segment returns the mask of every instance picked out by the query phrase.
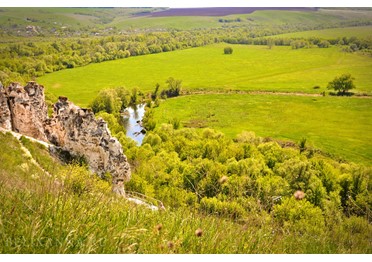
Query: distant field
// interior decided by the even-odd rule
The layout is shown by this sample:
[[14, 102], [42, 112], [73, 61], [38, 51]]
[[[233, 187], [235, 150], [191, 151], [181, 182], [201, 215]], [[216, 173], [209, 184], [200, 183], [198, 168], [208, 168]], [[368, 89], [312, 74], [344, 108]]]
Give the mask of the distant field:
[[249, 14], [259, 10], [269, 10], [292, 11], [316, 11], [316, 8], [307, 8], [301, 7], [303, 8], [283, 7], [279, 8], [271, 7], [210, 7], [208, 8], [171, 8], [167, 10], [156, 12], [151, 13], [152, 18], [153, 17], [178, 16], [225, 16], [235, 14]]
[[[357, 92], [372, 93], [372, 59], [366, 56], [341, 52], [335, 47], [323, 49], [317, 48], [293, 50], [289, 47], [281, 47], [277, 46], [270, 50], [265, 46], [255, 46], [233, 45], [234, 51], [232, 55], [223, 55], [223, 49], [227, 44], [218, 44], [209, 46], [178, 51], [136, 57], [90, 65], [78, 68], [65, 70], [49, 74], [37, 79], [37, 81], [46, 87], [46, 91], [55, 95], [63, 95], [82, 106], [87, 106], [102, 88], [123, 86], [130, 89], [136, 87], [145, 92], [152, 91], [158, 82], [164, 89], [166, 79], [170, 77], [181, 79], [185, 90], [205, 89], [214, 90], [218, 89], [223, 90], [237, 89], [242, 90], [259, 90], [319, 93], [326, 90], [327, 83], [342, 73], [351, 73], [356, 79]], [[320, 86], [320, 89], [313, 89], [314, 86]]]
[[293, 33], [283, 34], [272, 36], [269, 37], [273, 38], [304, 38], [317, 37], [323, 39], [335, 39], [345, 37], [351, 37], [353, 36], [362, 39], [372, 39], [372, 26], [363, 26], [361, 27], [352, 27], [338, 28], [319, 30], [315, 30], [299, 32]]
[[[150, 29], [157, 30], [162, 29], [190, 29], [205, 28], [238, 27], [272, 25], [306, 25], [310, 27], [317, 25], [335, 25], [340, 26], [340, 23], [347, 23], [351, 21], [372, 20], [372, 10], [367, 8], [358, 10], [352, 9], [344, 10], [318, 9], [318, 11], [307, 11], [312, 9], [296, 8], [289, 10], [259, 10], [252, 12], [253, 8], [238, 8], [223, 9], [210, 8], [194, 9], [190, 13], [190, 9], [178, 10], [171, 9], [161, 12], [165, 8], [67, 8], [45, 7], [24, 7], [12, 8], [0, 7], [0, 28], [15, 33], [19, 31], [25, 33], [26, 26], [31, 25], [39, 27], [40, 33], [54, 35], [55, 30], [74, 30], [83, 32], [92, 35], [99, 30], [103, 33], [104, 29], [113, 28], [120, 30], [127, 30]], [[219, 19], [232, 20], [228, 23], [220, 23]], [[239, 22], [233, 22], [236, 18], [239, 18]], [[181, 16], [172, 16], [176, 14]]]
[[[311, 26], [312, 25], [330, 25], [344, 21], [357, 20], [361, 19], [368, 20], [372, 20], [372, 10], [330, 10], [320, 9], [317, 11], [261, 10], [256, 11], [252, 13], [228, 14], [221, 13], [219, 16], [199, 16], [195, 14], [194, 16], [184, 16], [185, 14], [181, 16], [157, 16], [163, 12], [156, 12], [148, 16], [136, 16], [132, 17], [124, 16], [116, 16], [114, 20], [107, 25], [123, 29], [145, 28], [152, 29], [167, 28], [188, 30], [198, 28], [220, 28], [224, 26], [245, 27], [243, 26], [262, 25], [299, 24]], [[218, 19], [234, 20], [240, 17], [240, 22], [220, 23]], [[170, 11], [164, 11], [165, 14]]]
[[310, 97], [267, 95], [194, 95], [168, 99], [155, 109], [155, 118], [158, 123], [166, 123], [175, 118], [180, 120], [183, 125], [201, 125], [210, 127], [221, 131], [231, 138], [244, 131], [254, 131], [257, 136], [270, 137], [298, 142], [302, 138], [306, 138], [309, 144], [324, 151], [349, 160], [370, 164], [372, 159], [372, 134], [371, 130], [372, 122], [372, 99], [333, 97]]

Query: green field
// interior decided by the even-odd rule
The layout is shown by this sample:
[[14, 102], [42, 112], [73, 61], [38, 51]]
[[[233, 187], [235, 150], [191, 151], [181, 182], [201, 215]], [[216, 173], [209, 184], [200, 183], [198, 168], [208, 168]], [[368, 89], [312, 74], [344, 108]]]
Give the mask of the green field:
[[175, 118], [180, 120], [184, 125], [201, 124], [221, 131], [232, 138], [243, 131], [254, 131], [257, 136], [296, 141], [306, 138], [309, 144], [326, 152], [345, 159], [369, 164], [372, 159], [372, 133], [370, 129], [372, 125], [371, 115], [372, 111], [372, 100], [359, 98], [286, 96], [280, 95], [256, 95], [227, 94], [223, 95], [197, 95], [185, 96], [166, 100], [155, 111], [155, 119], [160, 123], [169, 121]]
[[337, 28], [318, 30], [314, 30], [299, 32], [283, 34], [273, 36], [269, 36], [272, 38], [304, 38], [317, 37], [323, 39], [334, 39], [346, 37], [356, 37], [362, 39], [372, 39], [372, 26], [363, 26], [359, 27], [353, 27]]
[[[367, 56], [342, 52], [336, 47], [322, 49], [318, 48], [293, 50], [286, 46], [277, 46], [270, 50], [265, 46], [232, 45], [234, 50], [233, 55], [223, 55], [223, 49], [227, 44], [218, 44], [199, 48], [136, 57], [90, 65], [78, 68], [65, 70], [49, 74], [37, 79], [38, 82], [46, 87], [46, 91], [55, 95], [63, 95], [81, 106], [87, 106], [102, 88], [123, 86], [130, 89], [136, 87], [145, 92], [152, 91], [158, 82], [164, 89], [166, 80], [170, 77], [181, 79], [185, 90], [204, 89], [214, 90], [218, 89], [225, 90], [235, 89], [244, 90], [259, 90], [318, 93], [326, 90], [327, 83], [342, 73], [351, 73], [355, 78], [356, 92], [362, 92], [371, 93], [372, 79], [370, 72], [372, 71], [372, 59]], [[320, 86], [320, 89], [313, 89], [314, 86]]]
[[[223, 26], [233, 27], [243, 27], [247, 26], [268, 24], [272, 25], [285, 24], [305, 24], [309, 25], [320, 24], [332, 24], [341, 20], [345, 21], [349, 20], [366, 19], [372, 19], [372, 12], [369, 10], [331, 10], [321, 9], [316, 12], [290, 11], [283, 11], [264, 10], [256, 11], [250, 14], [239, 14], [223, 16], [201, 16], [157, 17], [138, 17], [118, 16], [108, 25], [123, 29], [141, 28], [154, 29], [164, 28], [188, 30], [202, 28], [219, 28]], [[219, 23], [220, 18], [228, 20], [233, 20], [240, 18], [241, 22]]]

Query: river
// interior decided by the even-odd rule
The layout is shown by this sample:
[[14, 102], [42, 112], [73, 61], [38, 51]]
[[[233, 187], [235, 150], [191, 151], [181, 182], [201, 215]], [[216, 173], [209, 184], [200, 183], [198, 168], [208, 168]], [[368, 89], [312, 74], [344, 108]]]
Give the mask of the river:
[[123, 117], [123, 123], [126, 130], [126, 135], [134, 140], [135, 140], [138, 145], [141, 145], [142, 141], [144, 138], [145, 134], [144, 129], [142, 126], [142, 119], [144, 115], [145, 111], [145, 104], [140, 104], [132, 106], [131, 106], [125, 109]]

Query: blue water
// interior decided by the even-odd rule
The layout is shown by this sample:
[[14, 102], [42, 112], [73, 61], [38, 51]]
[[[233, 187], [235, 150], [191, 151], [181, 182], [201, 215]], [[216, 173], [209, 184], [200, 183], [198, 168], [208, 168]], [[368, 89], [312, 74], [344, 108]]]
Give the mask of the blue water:
[[144, 138], [145, 134], [141, 133], [141, 131], [143, 128], [141, 124], [143, 122], [141, 122], [145, 112], [145, 104], [138, 104], [140, 105], [131, 106], [126, 109], [125, 109], [123, 118], [124, 126], [127, 132], [126, 135], [134, 140], [135, 140], [138, 145], [141, 145], [142, 141]]

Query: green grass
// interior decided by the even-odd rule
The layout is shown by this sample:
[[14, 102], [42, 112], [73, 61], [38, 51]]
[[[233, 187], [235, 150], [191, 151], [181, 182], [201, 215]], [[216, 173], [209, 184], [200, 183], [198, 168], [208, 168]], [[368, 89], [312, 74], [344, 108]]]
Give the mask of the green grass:
[[123, 29], [134, 29], [132, 28], [141, 29], [165, 29], [163, 28], [172, 29], [187, 30], [191, 29], [206, 28], [217, 28], [222, 26], [222, 24], [218, 22], [218, 18], [214, 17], [204, 16], [182, 16], [178, 17], [131, 17], [127, 18], [117, 17], [110, 25]]
[[232, 138], [243, 131], [254, 131], [258, 136], [295, 141], [299, 142], [303, 138], [307, 139], [308, 144], [339, 157], [349, 160], [369, 164], [372, 159], [372, 133], [370, 129], [372, 125], [371, 115], [372, 111], [372, 100], [368, 99], [337, 97], [307, 97], [272, 95], [235, 95], [197, 95], [185, 96], [167, 100], [155, 109], [155, 119], [159, 122], [167, 122], [175, 118], [180, 120], [184, 125], [200, 123], [221, 131]]
[[[114, 21], [109, 25], [124, 29], [137, 28], [148, 28], [157, 29], [161, 28], [180, 29], [185, 30], [201, 28], [219, 28], [223, 26], [234, 26], [239, 27], [268, 24], [272, 25], [285, 24], [305, 24], [309, 25], [322, 24], [331, 24], [343, 21], [365, 19], [367, 20], [372, 18], [372, 12], [369, 10], [327, 10], [321, 9], [316, 12], [288, 11], [273, 11], [275, 10], [256, 11], [250, 14], [240, 14], [224, 16], [192, 16], [170, 17], [138, 17], [134, 18], [128, 17], [116, 17]], [[242, 22], [234, 22], [225, 24], [218, 21], [220, 18], [230, 20], [240, 18]]]
[[322, 39], [334, 39], [346, 37], [356, 37], [362, 39], [372, 39], [372, 26], [362, 26], [360, 27], [352, 27], [338, 28], [318, 30], [314, 30], [299, 32], [283, 34], [272, 36], [269, 37], [273, 38], [303, 38], [318, 37]]
[[[270, 50], [265, 46], [232, 45], [234, 51], [232, 55], [223, 55], [223, 49], [227, 44], [218, 44], [209, 46], [172, 52], [141, 56], [95, 64], [73, 69], [64, 70], [46, 75], [37, 79], [39, 83], [45, 85], [47, 93], [66, 96], [74, 102], [82, 106], [87, 106], [102, 88], [123, 86], [130, 89], [136, 87], [145, 92], [153, 91], [156, 83], [160, 83], [161, 87], [165, 88], [165, 81], [170, 77], [182, 80], [184, 89], [207, 89], [214, 90], [218, 89], [261, 90], [318, 93], [326, 90], [327, 83], [342, 73], [349, 73], [355, 78], [356, 92], [364, 92], [371, 93], [372, 79], [370, 72], [372, 71], [372, 59], [367, 56], [342, 52], [336, 47], [322, 49], [318, 48], [293, 50], [289, 47], [275, 47]], [[319, 85], [321, 89], [312, 89]]]

